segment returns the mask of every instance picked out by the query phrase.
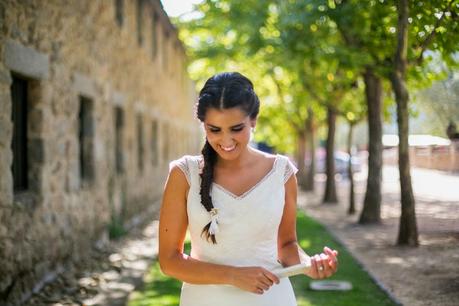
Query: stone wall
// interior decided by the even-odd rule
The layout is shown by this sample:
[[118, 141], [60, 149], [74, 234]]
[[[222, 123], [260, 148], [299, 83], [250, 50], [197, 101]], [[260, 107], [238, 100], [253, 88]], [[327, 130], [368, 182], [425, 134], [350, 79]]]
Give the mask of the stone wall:
[[[84, 258], [87, 249], [108, 238], [109, 228], [126, 227], [151, 216], [158, 207], [169, 161], [185, 153], [196, 154], [200, 149], [202, 137], [198, 122], [194, 118], [193, 105], [196, 98], [194, 86], [187, 76], [185, 52], [177, 37], [176, 31], [169, 21], [158, 0], [110, 0], [30, 1], [1, 0], [0, 6], [0, 304], [18, 305], [58, 271], [62, 271], [64, 264]], [[14, 123], [12, 119], [12, 85], [15, 78], [26, 81], [26, 157], [27, 187], [15, 192], [12, 165], [17, 162], [12, 147]]]
[[[411, 167], [430, 169], [450, 172], [455, 173], [459, 173], [459, 141], [452, 141], [450, 145], [438, 146], [433, 145], [425, 146], [411, 146], [409, 150]], [[398, 151], [397, 146], [393, 148], [384, 150], [383, 160], [384, 164], [394, 165], [398, 165]]]

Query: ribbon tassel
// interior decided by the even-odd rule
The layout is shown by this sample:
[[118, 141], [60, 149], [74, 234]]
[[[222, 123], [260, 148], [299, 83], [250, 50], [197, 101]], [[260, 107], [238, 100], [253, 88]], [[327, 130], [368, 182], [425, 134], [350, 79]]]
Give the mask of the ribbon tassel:
[[211, 221], [209, 229], [209, 234], [214, 235], [218, 233], [219, 232], [218, 221], [218, 210], [217, 208], [213, 208], [210, 212], [211, 217]]

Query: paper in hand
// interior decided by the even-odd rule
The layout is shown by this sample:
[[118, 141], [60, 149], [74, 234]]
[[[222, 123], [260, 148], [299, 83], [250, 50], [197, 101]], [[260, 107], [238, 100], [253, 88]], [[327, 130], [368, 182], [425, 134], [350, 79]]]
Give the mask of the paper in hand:
[[283, 268], [279, 268], [272, 271], [273, 274], [280, 278], [294, 276], [294, 275], [303, 274], [311, 267], [311, 263], [310, 260], [308, 260], [299, 264]]

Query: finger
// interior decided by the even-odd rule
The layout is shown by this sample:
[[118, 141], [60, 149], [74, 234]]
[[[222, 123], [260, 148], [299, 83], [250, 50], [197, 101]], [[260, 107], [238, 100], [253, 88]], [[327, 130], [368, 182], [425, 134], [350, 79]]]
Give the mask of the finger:
[[260, 288], [256, 288], [253, 292], [253, 293], [258, 294], [260, 295], [264, 293], [264, 290]]
[[322, 262], [324, 270], [322, 271], [325, 277], [328, 277], [332, 275], [332, 272], [329, 263], [329, 257], [323, 253], [320, 254], [320, 255]]
[[337, 252], [337, 251], [329, 249], [331, 248], [326, 247], [324, 247], [324, 251], [327, 255], [331, 256], [329, 257], [335, 261], [337, 261], [337, 257], [336, 259], [338, 253]]
[[268, 278], [264, 276], [263, 277], [259, 279], [259, 281], [261, 285], [264, 290], [268, 290], [273, 284], [273, 282]]
[[317, 255], [314, 256], [317, 266], [317, 272], [318, 278], [323, 278], [323, 271], [324, 269], [322, 261], [320, 255], [315, 254]]
[[260, 288], [265, 291], [269, 290], [270, 286], [270, 285], [267, 284], [261, 281], [259, 282], [257, 287]]
[[310, 276], [313, 278], [317, 278], [318, 272], [318, 266], [314, 256], [311, 256], [310, 258], [311, 262], [311, 266], [310, 271], [311, 271], [313, 275]]
[[329, 247], [325, 247], [324, 250], [327, 254], [329, 257], [331, 262], [333, 262], [332, 266], [335, 268], [337, 267], [338, 260], [336, 256], [337, 252], [328, 248]]
[[279, 284], [280, 280], [279, 279], [276, 275], [271, 272], [267, 270], [266, 271], [265, 269], [264, 274], [272, 283], [272, 284], [276, 283], [274, 284]]

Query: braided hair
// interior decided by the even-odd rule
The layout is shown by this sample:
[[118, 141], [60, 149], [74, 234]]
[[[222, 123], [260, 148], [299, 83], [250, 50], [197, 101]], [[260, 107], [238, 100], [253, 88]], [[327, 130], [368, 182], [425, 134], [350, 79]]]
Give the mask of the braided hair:
[[[200, 92], [196, 110], [197, 110], [197, 118], [204, 123], [206, 113], [209, 108], [213, 108], [218, 110], [227, 109], [238, 107], [252, 119], [257, 117], [259, 110], [259, 100], [253, 89], [253, 84], [248, 78], [237, 72], [224, 72], [213, 76], [207, 80]], [[201, 203], [209, 213], [214, 209], [210, 192], [214, 176], [214, 166], [217, 160], [217, 153], [206, 140], [201, 152], [204, 160], [204, 165], [201, 175], [201, 184], [200, 189]], [[205, 237], [207, 241], [211, 241], [216, 244], [216, 235], [209, 232], [211, 221], [203, 228], [201, 236]]]

